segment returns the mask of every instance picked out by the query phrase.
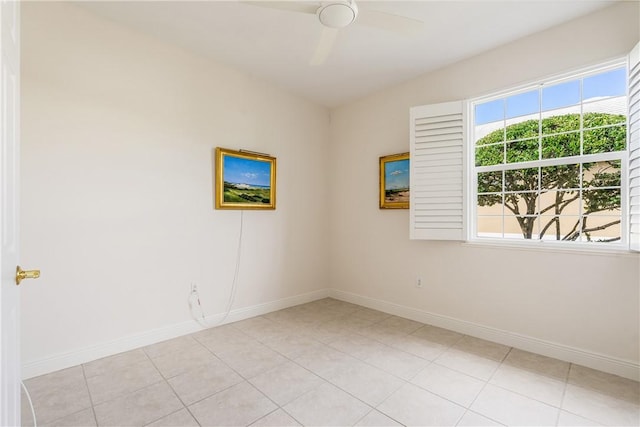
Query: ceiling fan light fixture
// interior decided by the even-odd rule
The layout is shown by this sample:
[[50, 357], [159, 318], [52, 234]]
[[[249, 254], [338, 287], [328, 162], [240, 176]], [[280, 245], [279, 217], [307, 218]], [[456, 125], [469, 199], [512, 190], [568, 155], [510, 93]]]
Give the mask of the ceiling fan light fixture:
[[333, 1], [335, 2], [323, 3], [317, 11], [317, 16], [322, 24], [328, 27], [335, 28], [343, 28], [354, 22], [358, 14], [358, 10], [355, 2], [351, 1]]

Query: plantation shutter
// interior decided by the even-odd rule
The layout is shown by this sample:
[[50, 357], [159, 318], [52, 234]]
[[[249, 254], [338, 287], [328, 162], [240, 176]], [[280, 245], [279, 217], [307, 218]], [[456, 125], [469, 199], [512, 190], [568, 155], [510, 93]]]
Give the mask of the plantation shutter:
[[640, 43], [634, 47], [629, 56], [629, 100], [628, 121], [629, 165], [629, 232], [630, 248], [636, 251], [640, 251]]
[[466, 165], [465, 158], [465, 120], [462, 101], [444, 103], [413, 107], [410, 111], [410, 238], [432, 240], [466, 240], [465, 190]]

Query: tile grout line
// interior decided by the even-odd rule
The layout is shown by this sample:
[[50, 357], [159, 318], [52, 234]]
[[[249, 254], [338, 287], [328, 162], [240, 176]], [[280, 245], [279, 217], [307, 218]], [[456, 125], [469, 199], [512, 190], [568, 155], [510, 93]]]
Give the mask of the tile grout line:
[[88, 385], [88, 382], [85, 370], [85, 368], [84, 364], [80, 364], [81, 367], [85, 384], [87, 391], [88, 397], [89, 395], [90, 407], [97, 427], [99, 425], [98, 422], [92, 395]]
[[[319, 373], [312, 371], [306, 367], [300, 364], [296, 361], [297, 357], [293, 359], [288, 356], [283, 354], [272, 348], [265, 342], [264, 343], [260, 343], [264, 345], [282, 356], [292, 363], [324, 381], [324, 382], [333, 386], [340, 390], [346, 394], [359, 401], [370, 408], [370, 409], [361, 419], [365, 417], [367, 414], [376, 409], [372, 406], [366, 402], [335, 384], [327, 378], [323, 376]], [[274, 401], [264, 394], [259, 388], [255, 386], [251, 383], [250, 379], [245, 379], [249, 383], [261, 393], [275, 404], [284, 412], [292, 418], [301, 425], [304, 424], [298, 420], [283, 407], [279, 405]], [[332, 349], [354, 359], [359, 360], [359, 359], [341, 351], [341, 350], [331, 347], [330, 343], [323, 342], [316, 339], [314, 337], [302, 334], [302, 335], [315, 341], [322, 345]], [[294, 401], [299, 399], [315, 390], [323, 385], [320, 384], [304, 392], [300, 395], [295, 398], [283, 406], [285, 406]], [[333, 320], [326, 320], [328, 321], [318, 322], [318, 326], [325, 323], [331, 322]], [[266, 373], [277, 368], [283, 364], [280, 365], [272, 368], [272, 369], [265, 371]], [[285, 324], [276, 320], [275, 320], [271, 320], [276, 323]], [[292, 335], [287, 335], [282, 338], [285, 338]], [[267, 416], [266, 414], [262, 419]], [[253, 422], [254, 424], [257, 420]], [[262, 374], [258, 374], [257, 376]], [[355, 422], [357, 423], [359, 420]]]
[[564, 401], [566, 396], [567, 390], [570, 384], [569, 381], [571, 375], [571, 371], [575, 365], [574, 363], [570, 363], [569, 368], [565, 377], [565, 384], [560, 405], [560, 410], [558, 414], [558, 418], [556, 424], [558, 426], [560, 416], [562, 411], [569, 413], [582, 418], [586, 419], [599, 425], [603, 424], [583, 415], [577, 414], [573, 412], [564, 409]]
[[175, 378], [186, 373], [187, 371], [181, 373], [174, 376], [170, 378], [166, 379], [160, 371], [160, 374], [183, 405], [196, 421], [199, 425], [201, 423], [199, 421], [191, 411], [189, 407], [201, 402], [217, 394], [225, 391], [243, 382], [247, 382], [249, 381], [245, 378], [238, 372], [221, 359], [207, 347], [198, 341], [199, 344], [207, 351], [217, 360], [222, 364], [239, 376], [243, 381], [230, 385], [204, 397], [193, 402], [188, 405], [184, 403], [184, 402], [169, 382], [169, 379]]
[[[344, 389], [319, 373], [313, 372], [293, 359], [292, 361], [313, 374], [321, 378], [325, 381], [358, 400], [389, 418], [397, 422], [392, 416], [379, 410], [378, 407], [381, 405], [400, 389], [408, 384], [413, 385], [427, 392], [445, 400], [457, 406], [464, 407], [458, 403], [436, 393], [432, 391], [424, 389], [408, 380], [371, 364], [365, 360], [359, 358], [334, 347], [329, 343], [321, 343], [324, 345], [347, 356], [364, 363], [370, 367], [386, 374], [390, 375], [403, 382], [403, 384], [392, 392], [381, 402], [377, 406], [372, 406], [368, 403]], [[424, 360], [430, 362], [417, 373], [412, 377], [414, 377], [429, 366], [434, 363], [417, 355], [412, 354], [396, 348], [370, 337], [358, 334], [357, 332], [351, 331], [349, 332], [377, 342], [385, 346]], [[466, 335], [462, 335], [456, 343], [460, 341]], [[307, 391], [303, 395], [311, 391], [312, 390]], [[407, 336], [412, 334], [404, 334]], [[363, 418], [367, 415], [366, 413]]]
[[[279, 409], [283, 411], [297, 422], [302, 425], [296, 418], [276, 402], [264, 393], [249, 380], [263, 373], [248, 378], [244, 376], [222, 359], [214, 352], [195, 337], [192, 337], [198, 342], [218, 360], [235, 373], [245, 382], [256, 390], [276, 406], [275, 410], [251, 422], [253, 424], [263, 418]], [[284, 358], [293, 363], [297, 363], [285, 355], [273, 349], [266, 344], [251, 336], [235, 326], [231, 322], [229, 325], [235, 330], [241, 333], [256, 342], [264, 346]], [[231, 388], [239, 384], [237, 383], [216, 392], [190, 404], [193, 405]], [[283, 362], [264, 372], [276, 369], [287, 362]], [[296, 399], [318, 387], [316, 386], [296, 398]], [[320, 378], [325, 379], [310, 371], [308, 371]], [[198, 423], [200, 424], [196, 417], [192, 414]], [[191, 414], [191, 412], [185, 404], [187, 409]], [[307, 369], [299, 365], [302, 369]]]
[[[569, 368], [565, 375], [565, 379], [566, 380], [562, 381], [564, 385], [563, 390], [562, 398], [559, 405], [554, 405], [523, 393], [524, 392], [517, 391], [498, 384], [489, 384], [493, 386], [517, 395], [551, 407], [559, 410], [558, 412], [557, 419], [559, 419], [560, 411], [562, 411], [562, 399], [564, 399], [564, 393], [566, 390], [567, 381], [569, 373]], [[497, 372], [504, 364], [508, 356], [515, 348], [512, 347], [502, 361], [499, 366], [493, 374], [491, 378], [487, 381], [488, 385], [490, 381]], [[525, 368], [521, 369], [525, 371], [531, 373], [535, 375], [545, 376], [529, 370]], [[561, 382], [561, 381], [554, 378], [548, 378], [554, 381]], [[556, 420], [556, 426], [558, 421]]]
[[[350, 392], [344, 389], [319, 373], [312, 371], [299, 363], [296, 359], [292, 359], [278, 352], [280, 354], [287, 359], [301, 368], [307, 371], [352, 397], [370, 408], [370, 409], [362, 418], [372, 411], [378, 409], [354, 395]], [[406, 380], [398, 377], [384, 370], [369, 364], [365, 361], [351, 355], [333, 347], [328, 343], [323, 342], [308, 336], [308, 337], [329, 348], [345, 355], [345, 356], [353, 358], [367, 364], [367, 365], [399, 379], [405, 383], [399, 387], [383, 400], [383, 402], [404, 385], [409, 382]], [[322, 385], [318, 385], [307, 391], [289, 402], [290, 403], [311, 392]], [[282, 407], [279, 407], [284, 411], [295, 419], [295, 418]], [[330, 321], [320, 322], [319, 324], [330, 322]], [[344, 329], [350, 333], [352, 331]], [[374, 322], [375, 324], [380, 322]], [[295, 420], [299, 423], [299, 420]], [[378, 406], [383, 403], [381, 402]], [[379, 321], [385, 320], [383, 319]]]
[[[144, 353], [149, 359], [164, 381], [171, 390], [172, 392], [180, 402], [185, 410], [189, 413], [199, 426], [201, 426], [200, 422], [194, 415], [189, 408], [184, 402], [177, 392], [175, 390], [169, 381], [157, 366], [153, 359], [148, 355], [147, 351], [143, 349]], [[160, 420], [181, 410], [179, 409], [169, 414], [167, 414], [147, 424], [151, 424], [152, 423]], [[165, 354], [171, 354], [170, 352]]]
[[[465, 408], [457, 420], [451, 425], [459, 425], [467, 414], [477, 414], [488, 419], [493, 418], [472, 410], [471, 408], [478, 400], [487, 387], [493, 380], [498, 378], [497, 373], [503, 367], [510, 367], [512, 363], [506, 364], [506, 360], [514, 353], [515, 348], [509, 347], [507, 352], [503, 356], [486, 380], [471, 375], [458, 369], [450, 368], [439, 363], [437, 361], [442, 355], [449, 351], [467, 336], [462, 334], [455, 343], [447, 346], [443, 345], [444, 350], [431, 359], [420, 356], [410, 351], [406, 351], [394, 345], [366, 335], [362, 335], [362, 329], [371, 328], [375, 329], [374, 326], [383, 327], [383, 322], [393, 316], [388, 316], [365, 326], [359, 325], [355, 325], [349, 321], [349, 326], [342, 328], [339, 327], [339, 321], [336, 325], [336, 320], [345, 319], [345, 324], [349, 318], [356, 317], [355, 314], [367, 308], [363, 308], [349, 312], [350, 307], [333, 306], [325, 304], [318, 306], [311, 311], [302, 311], [289, 319], [272, 319], [262, 316], [255, 316], [269, 322], [265, 329], [261, 329], [262, 325], [259, 321], [254, 329], [247, 329], [253, 334], [250, 335], [240, 328], [233, 325], [242, 321], [236, 322], [229, 324], [230, 331], [236, 332], [248, 338], [248, 342], [252, 345], [256, 344], [267, 349], [282, 358], [285, 361], [279, 361], [276, 365], [251, 376], [243, 376], [240, 372], [233, 368], [216, 354], [214, 350], [200, 341], [204, 336], [199, 339], [193, 336], [203, 331], [195, 332], [187, 335], [200, 347], [204, 347], [207, 353], [212, 355], [215, 360], [238, 376], [240, 382], [231, 385], [221, 390], [219, 390], [191, 404], [193, 405], [244, 382], [259, 392], [261, 396], [275, 405], [275, 409], [259, 417], [255, 420], [251, 422], [253, 424], [280, 410], [297, 422], [299, 421], [285, 410], [284, 406], [312, 392], [322, 385], [321, 383], [297, 396], [281, 406], [272, 399], [263, 391], [253, 384], [252, 380], [258, 376], [281, 367], [286, 363], [291, 363], [320, 379], [324, 385], [329, 384], [368, 407], [369, 411], [358, 420], [356, 424], [375, 411], [395, 421], [397, 420], [376, 408], [381, 405], [402, 388], [408, 385], [412, 385], [430, 394], [447, 401], [459, 407]], [[325, 373], [321, 375], [302, 365], [298, 362], [303, 353], [297, 354], [293, 357], [286, 354], [294, 355], [289, 351], [285, 354], [270, 345], [277, 340], [282, 340], [295, 335], [303, 336], [327, 349], [342, 354], [352, 360], [360, 362], [369, 367], [396, 379], [400, 382], [400, 386], [396, 388], [379, 403], [375, 406], [368, 403], [329, 380]], [[419, 368], [417, 372], [406, 379], [370, 363], [360, 357], [355, 356], [346, 351], [341, 350], [333, 346], [335, 342], [343, 337], [347, 337], [352, 334], [366, 339], [384, 346], [383, 349], [392, 349], [399, 353], [392, 352], [391, 355], [396, 355], [400, 357], [399, 361], [403, 367], [412, 366], [412, 360], [404, 360], [400, 355], [405, 354], [429, 362], [424, 366]], [[412, 382], [416, 376], [429, 367], [434, 365], [443, 367], [478, 380], [482, 381], [482, 386], [476, 395], [468, 405], [460, 404]], [[137, 389], [107, 400], [98, 404], [99, 406], [119, 398], [122, 398], [150, 387], [160, 384], [161, 381], [168, 385], [173, 394], [182, 403], [182, 408], [163, 416], [152, 422], [156, 422], [178, 412], [185, 408], [192, 418], [200, 425], [200, 421], [198, 421], [183, 400], [178, 394], [169, 381], [173, 377], [168, 378], [161, 372], [153, 358], [151, 358], [147, 352], [146, 347], [140, 348], [145, 356], [146, 360], [150, 361], [154, 369], [160, 376], [161, 380]], [[549, 406], [557, 410], [555, 418], [555, 425], [559, 424], [569, 389], [571, 374], [575, 367], [571, 362], [564, 375], [564, 379], [561, 397], [557, 406], [537, 399], [526, 394], [526, 390], [522, 392], [512, 390], [504, 386], [497, 384], [490, 384], [493, 386], [535, 402]], [[98, 425], [97, 415], [93, 397], [89, 388], [85, 364], [81, 364], [85, 389], [89, 398], [89, 402], [94, 421]], [[435, 327], [428, 324], [424, 324], [410, 333], [403, 332], [404, 327], [400, 323], [397, 327], [401, 335], [394, 343], [400, 343], [400, 340], [414, 336], [415, 332], [425, 327]], [[296, 326], [295, 317], [301, 315], [306, 319], [312, 320], [315, 317], [321, 320], [305, 324], [301, 333], [294, 327]], [[194, 363], [176, 361], [178, 368], [181, 364], [186, 365], [189, 370], [195, 369], [195, 366], [200, 366], [199, 360]], [[281, 336], [278, 335], [278, 329], [272, 330], [271, 324], [292, 329]], [[528, 369], [529, 364], [521, 367], [524, 371], [544, 377], [548, 376], [544, 372], [539, 374], [537, 369]], [[191, 348], [186, 349], [182, 346], [165, 354], [181, 353], [185, 354], [190, 354]], [[321, 340], [316, 339], [312, 332], [315, 329], [322, 329], [322, 325], [327, 325], [324, 331], [320, 331]], [[290, 348], [296, 349], [300, 347], [308, 347], [305, 342], [299, 343], [293, 341], [290, 345], [295, 346]], [[217, 344], [218, 341], [223, 342], [225, 337], [220, 337], [221, 339], [216, 338], [211, 344]], [[575, 414], [576, 416], [592, 421], [589, 417], [584, 417], [583, 415]], [[363, 394], [358, 387], [354, 392], [362, 396]], [[136, 363], [121, 367], [121, 369], [128, 369]], [[421, 348], [406, 347], [418, 352]], [[261, 331], [265, 332], [266, 339], [261, 337]], [[347, 345], [346, 349], [352, 351], [355, 349]], [[352, 382], [344, 383], [351, 388]], [[430, 340], [426, 339], [424, 341], [440, 344]], [[280, 347], [285, 351], [287, 350], [286, 343], [284, 347]], [[547, 372], [550, 376], [556, 370]], [[79, 413], [85, 411], [86, 409], [74, 412]], [[108, 375], [108, 370], [101, 375]], [[554, 381], [556, 377], [548, 377]], [[253, 358], [254, 361], [263, 360]], [[562, 377], [558, 376], [558, 383]], [[566, 413], [573, 414], [571, 410]], [[337, 331], [333, 330], [337, 325]], [[217, 327], [213, 327], [209, 329], [217, 329]], [[475, 354], [472, 350], [469, 354]], [[256, 369], [254, 369], [246, 372], [252, 372]], [[515, 368], [521, 366], [516, 364]], [[407, 339], [407, 344], [411, 341]], [[365, 392], [364, 396], [369, 396]], [[391, 332], [395, 329], [390, 328]], [[384, 338], [387, 336], [379, 335]], [[560, 383], [556, 389], [559, 389]], [[309, 313], [308, 317], [305, 313]], [[266, 363], [266, 367], [270, 363]], [[588, 390], [592, 390], [589, 386]], [[387, 366], [386, 361], [384, 366]], [[65, 416], [58, 419], [65, 418]]]
[[[140, 364], [146, 362], [150, 362], [153, 367], [156, 371], [156, 373], [160, 375], [160, 379], [140, 387], [130, 390], [123, 394], [101, 401], [97, 403], [94, 402], [88, 384], [88, 379], [84, 370], [85, 366], [81, 364], [83, 371], [83, 375], [85, 376], [85, 380], [91, 401], [92, 407], [99, 406], [112, 401], [120, 398], [140, 391], [144, 389], [157, 384], [161, 382], [164, 378], [161, 372], [157, 368], [153, 362], [146, 354], [142, 347], [131, 351], [142, 350], [147, 360], [140, 361], [132, 363], [133, 365]], [[114, 370], [119, 371], [128, 369], [131, 365], [128, 365], [123, 367], [119, 367]], [[90, 378], [93, 378], [105, 375], [105, 372], [100, 374], [94, 375]]]
[[557, 427], [560, 421], [560, 417], [563, 410], [564, 402], [568, 386], [568, 383], [572, 366], [573, 366], [573, 363], [570, 363], [569, 366], [565, 375], [564, 384], [562, 395], [560, 401], [560, 405], [559, 403], [560, 408], [557, 415], [556, 421], [556, 425]]
[[[401, 388], [409, 384], [413, 385], [427, 392], [465, 409], [463, 417], [466, 412], [466, 408], [458, 403], [438, 394], [412, 383], [411, 381], [396, 375], [355, 356], [345, 352], [332, 346], [330, 341], [327, 343], [318, 341], [322, 344], [332, 349], [362, 362], [374, 369], [378, 370], [386, 374], [390, 375], [403, 382], [403, 384], [387, 396], [384, 400], [374, 407], [360, 399], [322, 375], [318, 373], [311, 371], [307, 368], [299, 364], [294, 359], [292, 361], [313, 374], [321, 378], [330, 384], [360, 401], [366, 405], [392, 419], [393, 419], [390, 415], [380, 411], [376, 408], [379, 406], [391, 397], [396, 392]], [[422, 357], [395, 347], [384, 342], [380, 341], [375, 338], [360, 334], [358, 330], [363, 328], [356, 328], [354, 331], [348, 328], [344, 330], [349, 334], [355, 334], [378, 343], [384, 346], [429, 362], [426, 366], [419, 370], [413, 377], [417, 375], [433, 363], [435, 361], [426, 359]], [[431, 325], [423, 324], [409, 333], [403, 333], [403, 336], [409, 336], [418, 330], [426, 326], [431, 328]], [[461, 336], [452, 344], [445, 349], [443, 353], [452, 347], [466, 337], [466, 335], [461, 334]], [[385, 318], [366, 326], [367, 328], [384, 321], [393, 316], [389, 316]], [[394, 329], [393, 326], [387, 329]], [[303, 395], [311, 391], [312, 390], [307, 391]], [[321, 322], [320, 324], [329, 322]], [[363, 418], [367, 415], [366, 413]]]
[[353, 424], [355, 426], [370, 414], [377, 409], [373, 408], [365, 414], [360, 418]]
[[[476, 413], [471, 408], [488, 385], [491, 380], [497, 371], [502, 365], [508, 356], [513, 350], [513, 347], [509, 347], [509, 349], [502, 358], [500, 362], [488, 379], [484, 380], [484, 384], [480, 390], [474, 398], [469, 404], [463, 416], [458, 420], [457, 425], [468, 412]], [[482, 413], [477, 413], [479, 414], [484, 417], [491, 420], [503, 425], [502, 423]]]

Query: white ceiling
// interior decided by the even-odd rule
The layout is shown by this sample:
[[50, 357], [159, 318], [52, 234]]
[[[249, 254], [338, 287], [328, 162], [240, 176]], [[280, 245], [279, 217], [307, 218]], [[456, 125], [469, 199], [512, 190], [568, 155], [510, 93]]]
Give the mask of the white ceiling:
[[424, 29], [417, 35], [409, 37], [365, 26], [357, 22], [340, 31], [334, 50], [323, 65], [310, 67], [309, 63], [323, 28], [315, 15], [270, 9], [235, 1], [135, 1], [85, 2], [77, 4], [95, 13], [242, 70], [322, 105], [333, 107], [517, 39], [611, 5], [613, 1], [569, 0], [543, 1], [512, 0], [494, 1], [360, 1], [358, 7], [405, 16], [425, 21]]

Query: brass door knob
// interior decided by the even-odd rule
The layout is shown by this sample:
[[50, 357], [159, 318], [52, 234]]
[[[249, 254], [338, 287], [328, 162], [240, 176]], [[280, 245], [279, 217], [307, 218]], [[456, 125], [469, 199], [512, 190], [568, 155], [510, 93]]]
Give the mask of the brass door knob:
[[17, 266], [16, 271], [16, 285], [20, 285], [21, 281], [24, 279], [36, 279], [40, 277], [40, 270], [22, 270], [20, 266]]

